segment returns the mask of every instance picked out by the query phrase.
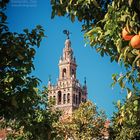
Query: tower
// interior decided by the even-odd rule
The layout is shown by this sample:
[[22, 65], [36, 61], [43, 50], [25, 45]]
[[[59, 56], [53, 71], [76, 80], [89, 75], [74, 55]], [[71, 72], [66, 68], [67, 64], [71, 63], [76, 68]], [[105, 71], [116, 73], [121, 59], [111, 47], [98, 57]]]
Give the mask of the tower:
[[48, 86], [48, 92], [49, 90], [48, 96], [49, 100], [53, 100], [54, 102], [54, 106], [64, 111], [64, 115], [65, 114], [71, 115], [74, 109], [78, 108], [80, 103], [83, 102], [85, 102], [87, 99], [87, 90], [86, 81], [85, 79], [84, 86], [81, 85], [79, 81], [76, 77], [76, 72], [77, 66], [75, 57], [73, 55], [73, 51], [71, 47], [71, 42], [69, 38], [69, 33], [66, 29], [67, 38], [65, 41], [65, 47], [64, 47], [62, 56], [60, 58], [58, 66], [59, 66], [59, 77], [57, 82], [56, 85], [52, 85], [50, 80], [49, 79]]

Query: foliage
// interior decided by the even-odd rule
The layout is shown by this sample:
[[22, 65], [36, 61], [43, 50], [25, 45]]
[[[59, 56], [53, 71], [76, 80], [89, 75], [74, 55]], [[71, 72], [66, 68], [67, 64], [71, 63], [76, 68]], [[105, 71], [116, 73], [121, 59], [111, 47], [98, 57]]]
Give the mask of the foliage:
[[[126, 41], [122, 39], [121, 33], [124, 27], [126, 27], [131, 34], [138, 34], [138, 33], [140, 29], [140, 15], [134, 9], [134, 4], [129, 1], [114, 1], [113, 0], [112, 5], [108, 5], [108, 11], [102, 20], [96, 24], [96, 27], [87, 32], [85, 35], [90, 41], [90, 44], [96, 48], [97, 52], [99, 52], [103, 57], [104, 55], [105, 54], [110, 56], [111, 63], [113, 61], [120, 63], [121, 63], [125, 66], [127, 70], [126, 74], [120, 76], [119, 81], [118, 81], [122, 89], [123, 88], [127, 88], [127, 83], [131, 83], [135, 91], [139, 91], [137, 84], [138, 83], [140, 83], [140, 76], [139, 78], [140, 73], [140, 69], [139, 65], [140, 61], [139, 50], [137, 49], [133, 49], [131, 46], [129, 41]], [[127, 79], [127, 81], [123, 83], [123, 79]], [[136, 6], [135, 9], [137, 9]]]
[[[93, 22], [95, 23], [104, 17], [107, 8], [107, 4], [110, 3], [111, 0], [105, 0], [107, 1], [101, 0], [76, 0], [78, 1], [72, 0], [67, 0], [69, 1], [61, 0], [51, 0], [52, 8], [52, 16], [50, 17], [54, 18], [55, 15], [62, 16], [68, 15], [66, 16], [70, 17], [71, 21], [74, 22], [76, 17], [77, 17], [79, 21], [83, 21], [82, 20], [87, 24], [89, 24]], [[99, 13], [101, 14], [98, 14]]]
[[57, 134], [57, 139], [66, 139], [71, 138], [75, 140], [90, 140], [93, 138], [97, 138], [102, 137], [102, 132], [104, 128], [104, 126], [106, 119], [105, 115], [103, 111], [98, 112], [97, 109], [97, 108], [92, 102], [88, 101], [84, 103], [81, 103], [78, 109], [73, 112], [72, 116], [63, 116], [63, 119], [59, 121], [58, 122], [53, 124], [54, 128], [55, 128], [58, 135]]
[[116, 107], [117, 105], [118, 112], [116, 113], [114, 113], [112, 121], [112, 130], [110, 134], [110, 137], [114, 140], [129, 140], [136, 139], [136, 140], [140, 138], [140, 116], [140, 95], [137, 95], [133, 94], [132, 96], [128, 96], [127, 99], [123, 105], [122, 105], [120, 101], [118, 101]]
[[[100, 0], [76, 0], [78, 1], [72, 0], [65, 1], [63, 0], [51, 0], [52, 8], [52, 19], [55, 15], [62, 16], [67, 15], [71, 20], [73, 22], [75, 18], [76, 17], [77, 17], [79, 21], [83, 21], [82, 29], [85, 31], [85, 39], [90, 45], [95, 47], [96, 51], [102, 56], [106, 55], [110, 56], [110, 62], [115, 61], [122, 64], [126, 67], [128, 74], [124, 75], [124, 79], [128, 79], [128, 83], [132, 84], [134, 90], [137, 91], [139, 90], [137, 84], [138, 83], [140, 83], [140, 68], [138, 62], [139, 64], [140, 59], [139, 50], [137, 49], [133, 49], [128, 41], [123, 40], [121, 35], [122, 31], [123, 28], [126, 27], [130, 34], [137, 34], [140, 30], [140, 2], [136, 0], [106, 0], [108, 1]], [[120, 84], [122, 88], [127, 88], [127, 84], [124, 85]], [[134, 81], [130, 79], [135, 79], [135, 81]], [[120, 80], [121, 84], [123, 81]]]
[[136, 49], [132, 47], [129, 40], [124, 40], [122, 37], [122, 32], [125, 27], [130, 35], [134, 35], [139, 34], [140, 30], [140, 0], [106, 0], [108, 1], [102, 0], [66, 0], [68, 1], [62, 0], [51, 0], [52, 8], [52, 19], [55, 15], [62, 16], [68, 15], [73, 23], [76, 17], [83, 24], [81, 29], [85, 32], [84, 36], [86, 42], [90, 44], [90, 46], [94, 47], [98, 53], [102, 56], [106, 55], [110, 57], [110, 61], [112, 62], [114, 61], [118, 63], [122, 66], [126, 68], [125, 73], [119, 74], [113, 74], [112, 77], [113, 81], [112, 86], [118, 83], [122, 89], [126, 89], [128, 96], [135, 94], [131, 98], [126, 100], [125, 104], [118, 107], [118, 112], [114, 116], [112, 129], [112, 133], [114, 137], [111, 139], [119, 139], [123, 140], [130, 139], [136, 139], [136, 137], [139, 137], [139, 132], [140, 130], [138, 125], [140, 124], [139, 120], [140, 113], [139, 109], [140, 81], [140, 49]]
[[[40, 139], [42, 140], [50, 137], [52, 129], [52, 122], [57, 120], [59, 116], [59, 112], [52, 112], [48, 105], [47, 98], [47, 94], [43, 93], [37, 89], [39, 83], [39, 79], [31, 75], [31, 73], [34, 68], [33, 60], [35, 56], [36, 51], [35, 50], [35, 46], [39, 47], [42, 39], [45, 35], [44, 36], [44, 31], [40, 25], [36, 26], [36, 28], [30, 31], [28, 29], [24, 29], [22, 33], [10, 32], [6, 21], [7, 17], [4, 12], [5, 7], [8, 2], [3, 0], [0, 3], [1, 10], [0, 15], [0, 74], [0, 130], [10, 128], [10, 132], [7, 133], [8, 139], [36, 139], [36, 140]], [[45, 88], [45, 92], [47, 92]]]

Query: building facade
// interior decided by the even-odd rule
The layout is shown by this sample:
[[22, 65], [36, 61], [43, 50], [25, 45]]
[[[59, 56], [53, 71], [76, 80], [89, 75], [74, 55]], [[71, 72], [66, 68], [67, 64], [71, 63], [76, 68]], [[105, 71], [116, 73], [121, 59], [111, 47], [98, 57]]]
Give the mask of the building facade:
[[71, 115], [74, 109], [78, 108], [80, 103], [83, 102], [85, 102], [87, 99], [87, 91], [86, 80], [85, 78], [84, 85], [82, 86], [79, 81], [76, 77], [76, 72], [77, 66], [75, 57], [73, 55], [73, 51], [71, 47], [71, 42], [69, 38], [69, 36], [65, 41], [65, 46], [63, 50], [63, 54], [60, 59], [59, 62], [58, 67], [59, 65], [59, 77], [56, 84], [54, 86], [49, 79], [48, 86], [48, 96], [49, 100], [53, 100], [54, 101], [54, 105], [57, 109], [58, 108], [64, 112], [64, 115], [69, 114], [67, 115]]

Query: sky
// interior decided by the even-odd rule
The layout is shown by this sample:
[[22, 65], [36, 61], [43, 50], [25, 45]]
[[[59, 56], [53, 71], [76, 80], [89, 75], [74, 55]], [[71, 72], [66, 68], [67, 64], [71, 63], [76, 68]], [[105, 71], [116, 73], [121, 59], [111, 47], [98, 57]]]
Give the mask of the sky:
[[84, 34], [81, 30], [81, 25], [83, 24], [76, 21], [73, 24], [67, 17], [56, 17], [53, 19], [51, 19], [51, 9], [50, 0], [12, 0], [8, 5], [6, 12], [8, 17], [8, 23], [11, 31], [21, 33], [25, 28], [32, 29], [37, 25], [43, 26], [45, 33], [48, 36], [42, 40], [40, 48], [36, 50], [36, 55], [34, 60], [35, 70], [32, 74], [37, 77], [42, 81], [39, 86], [40, 90], [43, 86], [47, 86], [49, 75], [51, 75], [52, 83], [55, 84], [57, 78], [59, 73], [58, 64], [61, 54], [62, 56], [62, 51], [64, 47], [64, 44], [66, 37], [63, 33], [63, 29], [67, 29], [71, 32], [70, 39], [72, 44], [72, 48], [74, 52], [74, 56], [76, 57], [77, 65], [78, 65], [77, 70], [77, 78], [83, 85], [85, 76], [87, 80], [88, 94], [88, 99], [92, 101], [101, 109], [105, 110], [108, 118], [110, 118], [115, 110], [113, 102], [115, 102], [118, 100], [122, 100], [126, 96], [124, 91], [119, 88], [121, 87], [116, 86], [112, 89], [110, 85], [113, 82], [111, 77], [113, 73], [123, 73], [124, 69], [120, 67], [120, 65], [116, 63], [111, 63], [108, 56], [102, 57], [97, 53], [94, 48], [91, 48], [88, 44], [85, 48]]

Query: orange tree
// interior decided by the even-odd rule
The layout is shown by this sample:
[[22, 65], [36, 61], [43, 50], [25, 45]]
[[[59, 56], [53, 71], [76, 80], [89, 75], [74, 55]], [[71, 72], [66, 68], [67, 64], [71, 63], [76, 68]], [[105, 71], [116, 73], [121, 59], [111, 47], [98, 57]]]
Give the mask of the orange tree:
[[83, 23], [82, 28], [82, 29], [85, 33], [84, 35], [87, 42], [96, 49], [97, 52], [101, 54], [101, 56], [107, 55], [110, 56], [110, 62], [115, 61], [124, 65], [127, 70], [126, 74], [120, 76], [116, 74], [113, 75], [114, 85], [117, 81], [118, 82], [122, 88], [127, 88], [128, 91], [129, 89], [125, 86], [127, 85], [125, 81], [127, 78], [127, 82], [132, 84], [134, 90], [138, 92], [138, 85], [137, 85], [140, 81], [140, 70], [139, 66], [140, 64], [138, 64], [140, 59], [139, 50], [140, 48], [135, 48], [130, 44], [130, 40], [127, 40], [122, 37], [122, 32], [125, 27], [129, 35], [130, 34], [135, 35], [139, 33], [140, 29], [140, 1], [136, 0], [75, 0], [66, 0], [68, 1], [62, 0], [51, 0], [52, 10], [52, 17], [53, 19], [56, 15], [61, 16], [65, 16], [69, 17], [72, 22], [74, 22], [76, 18], [81, 22]]
[[[117, 82], [121, 88], [125, 88], [129, 96], [133, 95], [139, 98], [140, 94], [140, 85], [139, 87], [140, 81], [140, 0], [66, 0], [68, 1], [62, 0], [51, 0], [52, 10], [52, 17], [53, 19], [56, 15], [61, 16], [67, 16], [72, 22], [77, 21], [82, 22], [82, 29], [86, 42], [90, 44], [90, 46], [94, 47], [98, 53], [102, 56], [106, 55], [110, 57], [110, 61], [112, 62], [114, 61], [121, 64], [121, 66], [126, 67], [126, 72], [122, 74], [113, 74], [112, 77], [113, 81], [112, 86], [114, 86]], [[139, 127], [137, 132], [135, 133], [132, 132], [133, 129], [137, 128], [140, 117], [139, 116], [135, 111], [132, 111], [132, 107], [137, 106], [138, 110], [136, 112], [140, 112], [140, 103], [137, 99], [132, 96], [133, 104], [130, 100], [126, 99], [125, 104], [123, 110], [127, 115], [123, 122], [121, 124], [117, 123], [118, 119], [113, 119], [114, 124], [118, 126], [121, 125], [120, 130], [116, 129], [113, 124], [113, 131], [117, 134], [116, 139], [121, 135], [122, 135], [121, 139], [125, 139], [125, 138], [121, 132], [121, 130], [126, 130], [130, 129], [130, 131], [122, 131], [129, 135], [134, 135], [129, 139], [137, 137], [136, 133], [139, 137], [140, 133]], [[129, 120], [132, 127], [131, 128], [127, 125]], [[119, 108], [117, 113], [121, 112], [121, 109]], [[120, 115], [114, 115], [115, 118]], [[131, 119], [127, 116], [133, 116]], [[136, 102], [139, 104], [135, 104]]]
[[[22, 33], [10, 32], [8, 26], [6, 19], [7, 17], [5, 14], [5, 7], [9, 0], [2, 0], [0, 3], [0, 10], [1, 8], [0, 17], [0, 133], [3, 132], [7, 133], [7, 139], [13, 140], [18, 139], [30, 139], [36, 140], [40, 139], [42, 140], [47, 138], [50, 139], [51, 125], [53, 121], [57, 120], [59, 113], [57, 112], [53, 112], [49, 109], [47, 99], [47, 95], [39, 91], [37, 87], [39, 83], [39, 79], [31, 75], [31, 73], [34, 68], [33, 60], [35, 56], [35, 47], [39, 47], [41, 41], [44, 36], [44, 31], [40, 25], [36, 26], [36, 28], [30, 31], [28, 29], [24, 29]], [[47, 92], [46, 90], [43, 92]]]
[[130, 98], [130, 96], [127, 97], [127, 99], [123, 105], [119, 100], [116, 105], [118, 111], [113, 114], [112, 123], [111, 127], [110, 128], [110, 139], [113, 140], [139, 140], [140, 138], [140, 116], [140, 96], [138, 95], [133, 94]]

